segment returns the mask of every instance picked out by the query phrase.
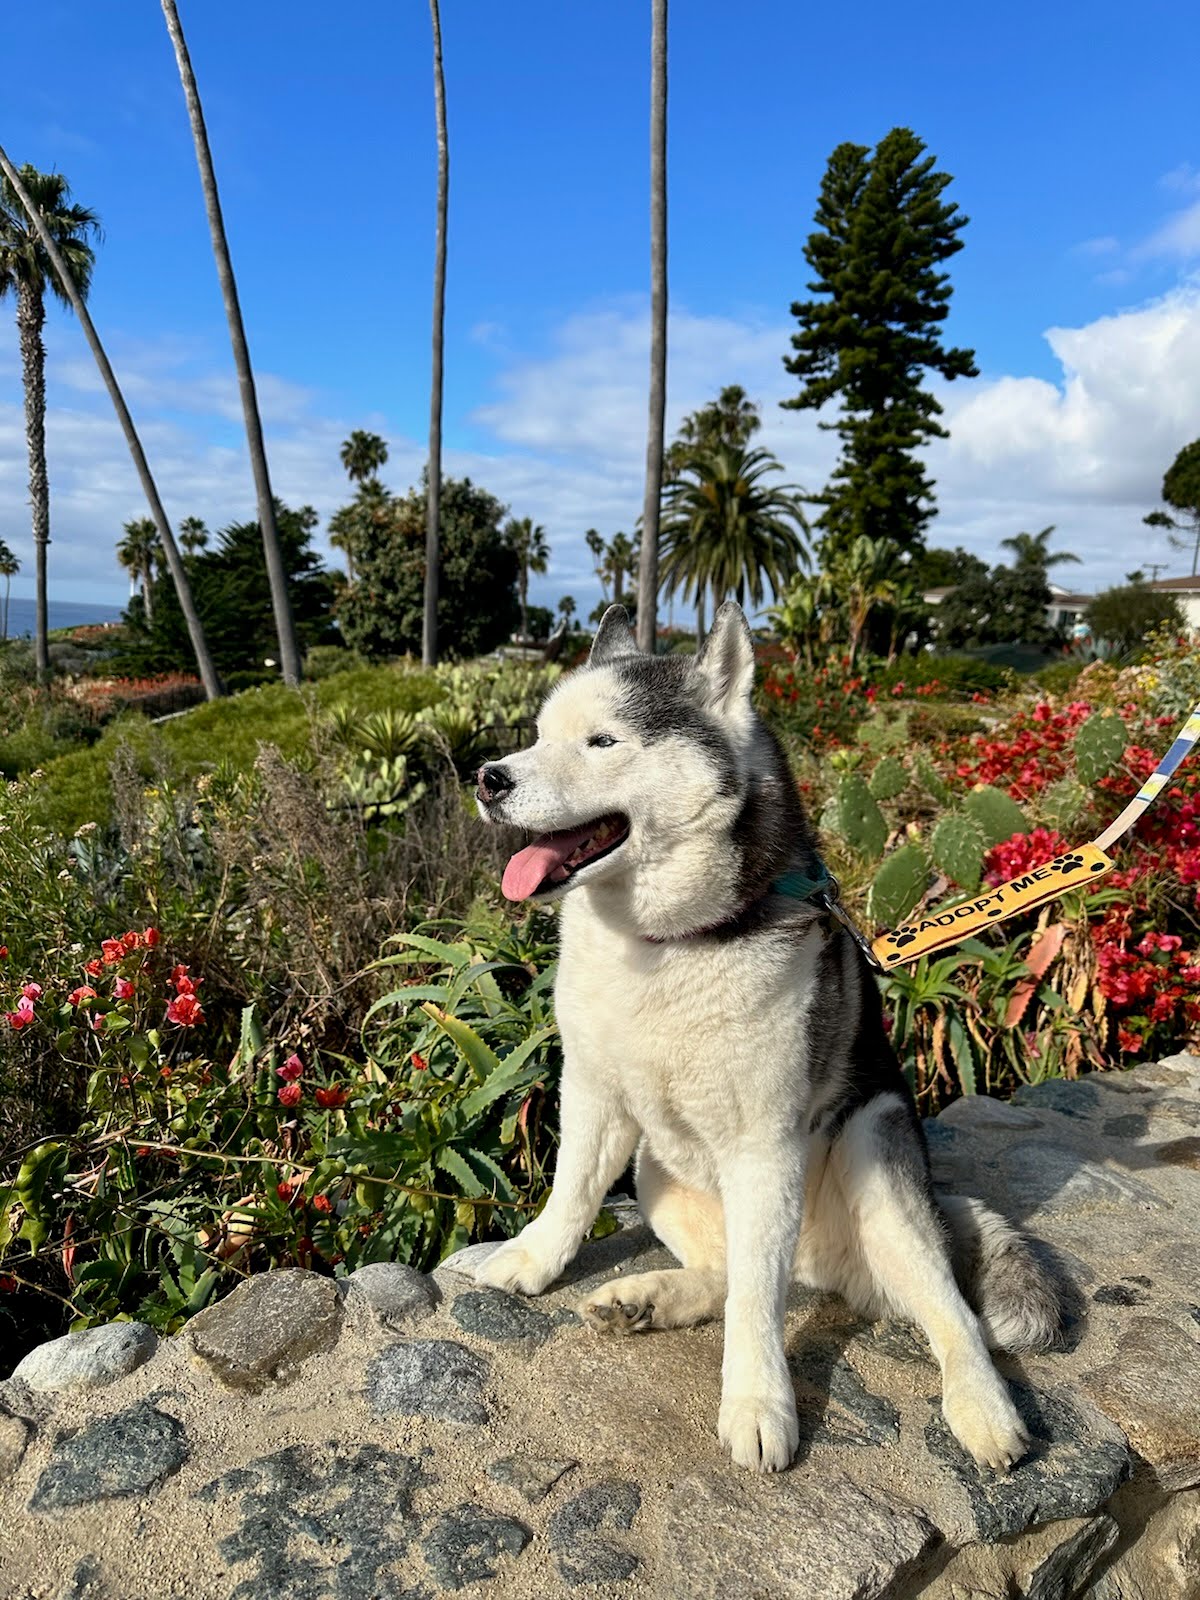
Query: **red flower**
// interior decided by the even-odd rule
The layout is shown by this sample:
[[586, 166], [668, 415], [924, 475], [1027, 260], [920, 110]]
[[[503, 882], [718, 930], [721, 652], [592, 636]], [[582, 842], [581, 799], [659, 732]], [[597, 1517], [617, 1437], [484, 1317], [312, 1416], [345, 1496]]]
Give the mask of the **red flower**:
[[324, 1214], [330, 1214], [333, 1210], [333, 1204], [328, 1195], [322, 1194], [318, 1194], [313, 1197], [312, 1202], [312, 1206], [315, 1211]]
[[303, 1092], [300, 1083], [293, 1082], [285, 1084], [278, 1094], [278, 1101], [283, 1107], [291, 1108], [300, 1104]]
[[292, 1054], [287, 1058], [282, 1066], [277, 1069], [277, 1075], [287, 1082], [294, 1082], [302, 1077], [304, 1069], [302, 1062], [296, 1054]]
[[1139, 1036], [1122, 1027], [1118, 1031], [1119, 1044], [1122, 1051], [1126, 1053], [1135, 1054], [1140, 1053], [1143, 1048], [1144, 1042]]
[[27, 999], [34, 1002], [41, 998], [44, 992], [41, 986], [33, 981], [23, 986], [22, 991], [22, 995]]
[[141, 936], [137, 931], [130, 930], [123, 935], [121, 941], [126, 951], [130, 951], [139, 947], [141, 942]]
[[173, 986], [178, 988], [181, 980], [184, 979], [189, 970], [188, 965], [183, 963], [178, 963], [173, 968], [168, 981]]
[[420, 1071], [428, 1070], [428, 1061], [419, 1052], [414, 1051], [411, 1055], [411, 1062], [414, 1069]]
[[123, 1000], [131, 998], [135, 992], [135, 983], [129, 979], [118, 977], [114, 985], [114, 999]]
[[168, 1003], [166, 1015], [167, 1020], [181, 1026], [191, 1026], [204, 1022], [204, 1016], [198, 1000], [191, 993], [183, 993]]
[[9, 1293], [15, 1292], [19, 1286], [16, 1278], [9, 1274], [4, 1274], [0, 1276], [0, 1292]]
[[298, 1178], [282, 1180], [277, 1186], [277, 1196], [286, 1204], [291, 1204], [296, 1200], [302, 1191], [302, 1180]]
[[91, 976], [98, 976], [102, 975], [104, 963], [99, 959], [94, 959], [85, 964], [84, 971]]
[[9, 948], [5, 945], [0, 945], [0, 960], [8, 959], [9, 955]]
[[19, 1002], [15, 1011], [7, 1013], [7, 1021], [15, 1032], [35, 1021], [33, 1002], [27, 997], [23, 997]]
[[335, 1109], [343, 1107], [347, 1102], [347, 1095], [344, 1089], [338, 1085], [316, 1089], [314, 1093], [315, 1102], [321, 1109]]
[[149, 927], [144, 930], [142, 937], [145, 947], [152, 948], [157, 946], [160, 942], [161, 935], [159, 930], [155, 927]]
[[102, 953], [104, 963], [108, 965], [118, 964], [124, 957], [126, 953], [123, 941], [119, 939], [107, 939], [102, 942]]
[[97, 997], [97, 991], [89, 985], [83, 985], [76, 988], [68, 997], [69, 1004], [75, 1009], [85, 1000]]

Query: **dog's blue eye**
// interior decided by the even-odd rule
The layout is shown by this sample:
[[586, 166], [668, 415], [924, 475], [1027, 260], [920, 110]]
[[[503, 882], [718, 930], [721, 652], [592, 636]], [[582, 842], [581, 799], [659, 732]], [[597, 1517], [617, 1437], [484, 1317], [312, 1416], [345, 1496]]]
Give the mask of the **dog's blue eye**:
[[618, 741], [610, 735], [603, 733], [590, 736], [588, 740], [589, 747], [598, 748], [607, 748], [615, 745]]

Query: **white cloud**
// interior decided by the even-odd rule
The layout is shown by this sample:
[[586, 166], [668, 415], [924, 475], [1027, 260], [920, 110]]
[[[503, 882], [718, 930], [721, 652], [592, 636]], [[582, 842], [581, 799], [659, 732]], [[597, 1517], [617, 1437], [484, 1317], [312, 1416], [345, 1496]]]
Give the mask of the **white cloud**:
[[[1003, 373], [943, 388], [950, 438], [929, 451], [941, 509], [929, 538], [998, 559], [1001, 538], [1055, 523], [1058, 545], [1084, 558], [1068, 581], [1092, 588], [1116, 581], [1137, 563], [1168, 552], [1140, 520], [1157, 503], [1163, 470], [1200, 428], [1200, 285], [1185, 285], [1159, 300], [1073, 328], [1050, 328], [1045, 337], [1062, 370], [1057, 381]], [[620, 301], [582, 311], [561, 325], [544, 354], [504, 361], [489, 399], [466, 418], [447, 417], [447, 437], [463, 422], [483, 447], [446, 450], [446, 470], [468, 475], [548, 529], [552, 552], [550, 572], [530, 586], [543, 604], [571, 591], [585, 615], [598, 596], [582, 534], [589, 527], [631, 530], [642, 507], [649, 323], [644, 303]], [[53, 492], [52, 585], [58, 598], [122, 602], [126, 585], [112, 553], [123, 521], [142, 512], [141, 496], [124, 443], [75, 329], [58, 323], [50, 345], [48, 442]], [[234, 383], [226, 375], [222, 352], [161, 343], [118, 345], [113, 353], [171, 517], [200, 514], [214, 527], [255, 514]], [[671, 319], [668, 428], [731, 382], [741, 383], [763, 406], [762, 440], [785, 464], [787, 479], [813, 489], [825, 482], [837, 445], [811, 412], [784, 412], [777, 403], [796, 388], [781, 364], [791, 330], [787, 323], [698, 316], [680, 307]], [[291, 504], [312, 503], [325, 519], [347, 494], [337, 449], [351, 427], [364, 423], [329, 414], [317, 393], [287, 378], [262, 374], [260, 388], [275, 491]], [[31, 571], [21, 397], [17, 369], [0, 341], [0, 536], [7, 540]], [[383, 418], [368, 423], [390, 439], [386, 480], [399, 489], [419, 480], [424, 442], [390, 433]]]
[[1172, 215], [1130, 253], [1135, 261], [1166, 259], [1186, 262], [1200, 257], [1200, 199]]

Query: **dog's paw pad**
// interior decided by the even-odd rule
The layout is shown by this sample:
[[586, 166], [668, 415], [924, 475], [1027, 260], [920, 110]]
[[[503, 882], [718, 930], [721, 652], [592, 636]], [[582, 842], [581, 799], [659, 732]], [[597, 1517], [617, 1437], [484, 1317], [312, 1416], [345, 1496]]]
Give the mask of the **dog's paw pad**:
[[789, 1466], [799, 1442], [799, 1425], [794, 1399], [765, 1397], [725, 1398], [721, 1404], [718, 1428], [719, 1437], [736, 1465], [762, 1473], [781, 1471]]
[[1006, 1473], [1023, 1459], [1030, 1447], [1030, 1435], [1006, 1392], [956, 1398], [943, 1404], [946, 1420], [958, 1441], [979, 1466]]
[[596, 1331], [623, 1335], [645, 1331], [653, 1326], [654, 1303], [642, 1301], [624, 1301], [614, 1296], [583, 1301], [579, 1307], [579, 1313], [585, 1323]]

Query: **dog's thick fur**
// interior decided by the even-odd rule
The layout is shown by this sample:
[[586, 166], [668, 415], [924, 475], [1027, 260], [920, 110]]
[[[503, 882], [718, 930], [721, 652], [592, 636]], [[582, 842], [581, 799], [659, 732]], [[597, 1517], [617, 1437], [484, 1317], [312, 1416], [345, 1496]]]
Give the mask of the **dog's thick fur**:
[[753, 645], [741, 610], [723, 606], [698, 657], [650, 659], [637, 652], [620, 608], [606, 614], [586, 668], [564, 679], [543, 707], [534, 746], [480, 772], [479, 807], [485, 818], [556, 834], [616, 812], [629, 823], [625, 841], [556, 882], [548, 873], [534, 897], [563, 898], [556, 1008], [564, 1046], [560, 1153], [552, 1194], [541, 1215], [482, 1265], [480, 1281], [522, 1294], [540, 1294], [573, 1259], [607, 1192], [636, 1151], [637, 1196], [647, 1221], [682, 1267], [611, 1281], [580, 1308], [592, 1326], [619, 1332], [690, 1325], [725, 1313], [725, 1343], [718, 1434], [737, 1463], [763, 1471], [785, 1468], [798, 1444], [797, 1408], [783, 1348], [784, 1309], [789, 1280], [838, 1293], [865, 1316], [900, 1315], [921, 1326], [942, 1369], [944, 1414], [953, 1433], [977, 1461], [1004, 1470], [1023, 1455], [1029, 1439], [987, 1349], [1028, 1350], [1052, 1345], [1061, 1319], [1056, 1292], [1023, 1238], [974, 1199], [934, 1196], [921, 1126], [885, 1031], [879, 990], [851, 936], [817, 905], [771, 891], [786, 870], [815, 875], [817, 849], [781, 750], [752, 707]]

